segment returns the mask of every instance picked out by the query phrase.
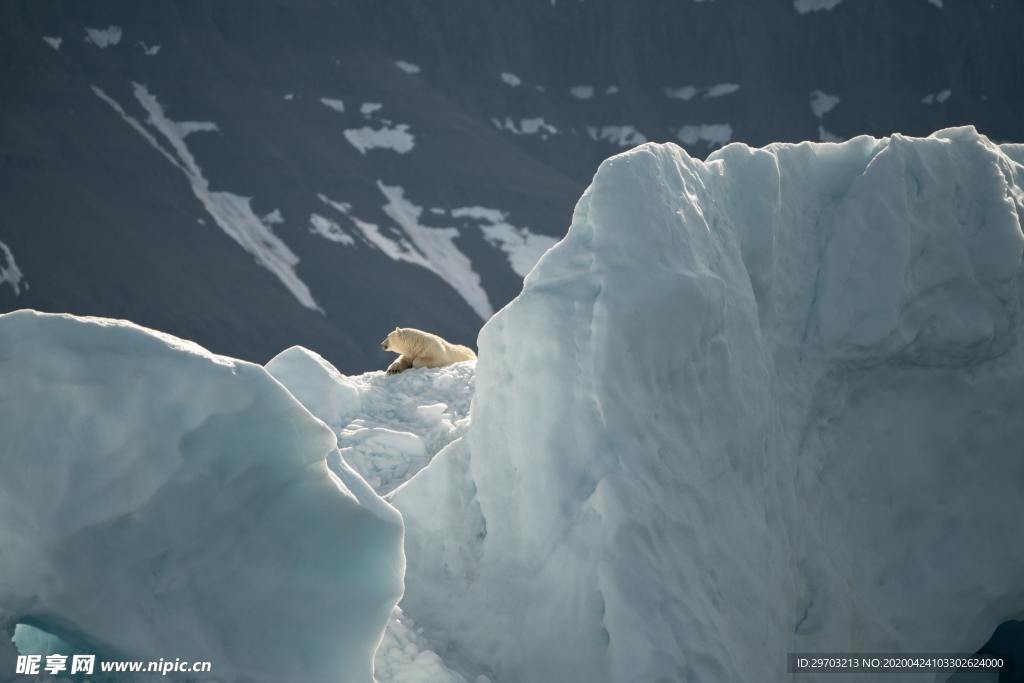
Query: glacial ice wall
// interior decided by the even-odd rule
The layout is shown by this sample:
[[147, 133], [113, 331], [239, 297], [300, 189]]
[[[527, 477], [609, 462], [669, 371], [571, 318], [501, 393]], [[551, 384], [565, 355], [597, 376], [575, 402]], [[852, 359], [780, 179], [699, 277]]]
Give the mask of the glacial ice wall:
[[16, 623], [31, 624], [103, 659], [211, 661], [210, 680], [372, 682], [372, 658], [390, 613], [402, 592], [402, 520], [337, 453], [335, 436], [260, 366], [211, 354], [195, 344], [121, 321], [20, 311], [0, 316], [0, 633], [0, 679], [14, 673], [10, 636]]
[[958, 128], [920, 139], [859, 137], [841, 144], [728, 145], [701, 162], [674, 145], [645, 145], [605, 161], [577, 205], [568, 234], [527, 276], [522, 293], [482, 330], [470, 429], [391, 496], [406, 521], [407, 591], [402, 606], [436, 648], [467, 677], [483, 674], [495, 682], [785, 681], [787, 651], [969, 652], [979, 647], [1001, 621], [1024, 612], [1020, 548], [1024, 546], [1024, 357], [1021, 350], [1023, 172], [1019, 147], [995, 145], [972, 128]]

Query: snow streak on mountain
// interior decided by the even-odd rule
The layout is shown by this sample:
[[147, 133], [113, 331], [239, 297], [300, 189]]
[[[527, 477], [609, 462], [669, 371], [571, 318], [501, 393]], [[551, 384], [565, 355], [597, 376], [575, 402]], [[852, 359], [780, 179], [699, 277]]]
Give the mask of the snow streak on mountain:
[[645, 141], [675, 141], [699, 157], [734, 141], [843, 140], [860, 133], [926, 133], [968, 121], [996, 140], [1021, 139], [1020, 42], [1016, 39], [1024, 8], [1013, 2], [643, 2], [536, 0], [514, 7], [494, 2], [217, 3], [13, 0], [0, 6], [0, 96], [0, 194], [6, 218], [0, 228], [0, 311], [24, 307], [124, 317], [197, 340], [215, 350], [262, 362], [295, 343], [315, 349], [344, 370], [365, 369], [386, 362], [375, 343], [381, 332], [401, 323], [434, 330], [455, 341], [471, 344], [484, 321], [519, 292], [522, 277], [568, 226], [571, 208], [602, 158]]

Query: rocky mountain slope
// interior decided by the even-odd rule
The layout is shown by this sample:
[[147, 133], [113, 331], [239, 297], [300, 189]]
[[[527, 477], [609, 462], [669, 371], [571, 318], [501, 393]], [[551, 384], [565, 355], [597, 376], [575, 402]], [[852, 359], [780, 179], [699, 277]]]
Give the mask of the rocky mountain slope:
[[427, 328], [470, 345], [483, 322], [514, 295], [537, 256], [565, 233], [576, 200], [602, 158], [643, 141], [677, 141], [699, 158], [725, 143], [845, 139], [861, 133], [927, 133], [947, 125], [971, 123], [995, 140], [1020, 140], [1024, 98], [1018, 86], [1024, 58], [1016, 33], [1024, 17], [1021, 3], [942, 0], [651, 1], [543, 0], [522, 3], [401, 1], [215, 3], [23, 0], [0, 5], [0, 312], [24, 307], [127, 318], [198, 341], [213, 350], [262, 363], [292, 343], [314, 348], [344, 371], [367, 369], [387, 362], [376, 341], [397, 324]]

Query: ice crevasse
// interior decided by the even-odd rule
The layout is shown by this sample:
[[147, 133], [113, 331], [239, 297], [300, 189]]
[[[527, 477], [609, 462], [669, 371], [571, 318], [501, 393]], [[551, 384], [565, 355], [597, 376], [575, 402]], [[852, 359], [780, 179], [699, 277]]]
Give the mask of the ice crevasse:
[[0, 681], [13, 676], [15, 652], [9, 640], [17, 623], [33, 626], [101, 659], [210, 661], [213, 667], [206, 680], [371, 683], [373, 654], [401, 591], [404, 566], [401, 517], [340, 457], [334, 435], [259, 365], [214, 355], [192, 343], [122, 321], [20, 311], [0, 316], [0, 634]]
[[785, 681], [787, 651], [970, 652], [982, 645], [998, 623], [1024, 614], [1024, 495], [1024, 358], [1021, 347], [1023, 146], [997, 145], [967, 126], [923, 137], [856, 138], [841, 144], [729, 145], [700, 162], [675, 145], [646, 144], [604, 162], [576, 207], [568, 234], [527, 276], [522, 293], [487, 323], [481, 333], [470, 427], [390, 497], [406, 522], [407, 591], [401, 606], [448, 662], [470, 680], [482, 674], [492, 681]]

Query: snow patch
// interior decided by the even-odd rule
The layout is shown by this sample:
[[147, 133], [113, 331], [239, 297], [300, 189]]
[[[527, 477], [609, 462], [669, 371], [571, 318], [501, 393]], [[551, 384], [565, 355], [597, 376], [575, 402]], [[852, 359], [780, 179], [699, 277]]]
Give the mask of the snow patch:
[[570, 88], [570, 94], [575, 98], [583, 100], [591, 99], [594, 95], [595, 90], [593, 86], [580, 85]]
[[837, 96], [828, 94], [820, 90], [815, 90], [810, 93], [810, 107], [813, 114], [816, 118], [820, 119], [838, 105], [841, 99]]
[[587, 134], [595, 141], [605, 141], [622, 148], [634, 146], [646, 142], [646, 137], [633, 126], [629, 125], [607, 125], [603, 126], [587, 126]]
[[[4, 242], [0, 241], [0, 274], [0, 285], [5, 284], [9, 284], [16, 296], [20, 296], [23, 280], [23, 274], [16, 263], [14, 255], [10, 249]], [[25, 280], [24, 285], [26, 289], [30, 288]]]
[[517, 123], [507, 116], [504, 121], [496, 118], [492, 119], [492, 123], [499, 129], [508, 131], [516, 135], [537, 135], [545, 140], [550, 136], [558, 133], [558, 129], [554, 126], [547, 123], [543, 117], [523, 118]]
[[712, 148], [724, 146], [730, 142], [733, 132], [731, 125], [726, 123], [724, 124], [713, 124], [687, 125], [680, 128], [677, 133], [677, 139], [685, 145], [693, 146], [699, 143], [703, 143]]
[[155, 45], [149, 46], [143, 41], [139, 41], [138, 45], [143, 51], [146, 56], [155, 56], [159, 53], [161, 49], [161, 45]]
[[707, 90], [704, 96], [706, 98], [717, 98], [737, 92], [740, 88], [739, 84], [733, 83], [720, 83], [710, 86]]
[[810, 100], [809, 102], [812, 113], [818, 120], [819, 140], [823, 142], [839, 142], [843, 140], [827, 130], [824, 126], [823, 118], [825, 114], [833, 110], [839, 103], [841, 99], [837, 96], [828, 94], [820, 90], [815, 90], [810, 93]]
[[370, 102], [365, 102], [361, 104], [360, 109], [361, 114], [368, 117], [374, 113], [378, 111], [383, 107], [382, 103]]
[[[692, 100], [703, 88], [692, 85], [686, 85], [677, 87], [666, 87], [662, 89], [668, 99], [676, 99], [686, 101]], [[735, 83], [719, 83], [704, 88], [704, 99], [716, 98], [735, 93], [740, 89], [740, 85]]]
[[342, 113], [346, 112], [343, 100], [339, 99], [321, 97], [320, 102], [325, 106], [337, 112]]
[[421, 72], [421, 68], [417, 65], [413, 63], [406, 61], [402, 60], [396, 60], [395, 64], [399, 69], [408, 74], [417, 74]]
[[798, 13], [805, 14], [810, 12], [825, 11], [831, 10], [839, 4], [843, 0], [794, 0], [794, 6]]
[[506, 84], [512, 87], [518, 87], [522, 82], [519, 77], [512, 73], [506, 72], [502, 72], [500, 75], [500, 79]]
[[406, 199], [403, 188], [396, 186], [388, 186], [378, 180], [378, 187], [387, 200], [383, 210], [402, 230], [409, 240], [408, 248], [417, 252], [433, 271], [453, 288], [484, 321], [494, 313], [492, 307], [469, 258], [459, 250], [455, 243], [460, 231], [452, 227], [428, 227], [419, 223], [423, 209]]
[[410, 152], [414, 146], [414, 136], [409, 130], [408, 124], [402, 124], [392, 127], [383, 124], [379, 129], [367, 126], [356, 129], [345, 129], [344, 134], [345, 138], [364, 155], [371, 149], [389, 149], [401, 154]]
[[387, 201], [382, 211], [396, 223], [386, 234], [379, 225], [353, 216], [351, 204], [338, 202], [320, 194], [318, 198], [348, 218], [356, 228], [364, 241], [393, 260], [409, 263], [423, 268], [435, 274], [455, 290], [482, 319], [486, 320], [494, 312], [470, 259], [460, 251], [456, 243], [459, 233], [458, 228], [425, 226], [420, 223], [424, 208], [414, 204], [405, 198], [404, 189], [398, 186], [389, 186], [378, 180], [376, 184]]
[[112, 25], [104, 29], [99, 29], [86, 27], [86, 41], [101, 49], [109, 47], [116, 46], [120, 41], [122, 37], [122, 28]]
[[[127, 124], [147, 141], [170, 163], [181, 171], [187, 178], [194, 194], [224, 233], [255, 258], [257, 263], [275, 275], [301, 305], [322, 312], [308, 287], [294, 271], [300, 260], [281, 239], [274, 234], [271, 226], [256, 216], [251, 207], [251, 199], [223, 191], [212, 191], [209, 183], [185, 142], [186, 135], [197, 130], [217, 130], [213, 123], [175, 122], [167, 117], [163, 107], [143, 84], [133, 83], [133, 92], [136, 99], [147, 113], [149, 128], [135, 118], [127, 114], [120, 104], [96, 86], [92, 86], [93, 92], [113, 109]], [[151, 129], [163, 137], [163, 144], [157, 139]]]
[[331, 220], [318, 214], [312, 213], [309, 220], [311, 226], [310, 231], [330, 241], [346, 245], [352, 245], [356, 242], [353, 237], [342, 230], [338, 224]]
[[[841, 0], [794, 0], [794, 6], [799, 14], [804, 14], [824, 10], [831, 10], [843, 1]], [[942, 0], [925, 0], [929, 3], [941, 9], [943, 6]]]
[[45, 42], [55, 50], [59, 50], [62, 44], [63, 38], [58, 36], [43, 36], [42, 39]]
[[677, 99], [687, 101], [691, 100], [700, 90], [694, 86], [682, 86], [680, 87], [668, 87], [664, 88], [665, 95], [671, 99]]
[[932, 93], [927, 95], [921, 99], [921, 103], [929, 105], [936, 104], [941, 104], [948, 100], [952, 96], [952, 91], [949, 89], [945, 89], [936, 93]]
[[535, 233], [526, 228], [516, 227], [508, 222], [506, 214], [500, 210], [477, 206], [452, 209], [450, 213], [453, 218], [467, 218], [479, 222], [482, 233], [488, 242], [504, 251], [514, 272], [522, 278], [530, 272], [541, 256], [557, 242], [555, 238]]

